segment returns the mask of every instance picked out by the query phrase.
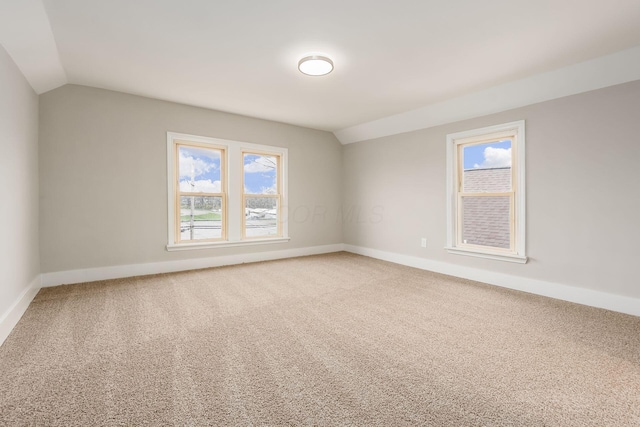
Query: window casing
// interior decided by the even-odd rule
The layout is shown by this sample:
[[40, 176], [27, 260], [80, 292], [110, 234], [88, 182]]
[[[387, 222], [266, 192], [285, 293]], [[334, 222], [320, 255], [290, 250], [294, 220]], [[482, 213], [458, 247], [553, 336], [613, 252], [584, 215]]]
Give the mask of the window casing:
[[[167, 132], [168, 196], [168, 239], [167, 250], [171, 251], [284, 242], [289, 240], [286, 212], [287, 200], [287, 149], [279, 147]], [[258, 164], [245, 165], [246, 160], [258, 160]]]
[[451, 253], [522, 263], [526, 263], [525, 244], [525, 134], [524, 121], [510, 123], [447, 135], [447, 250]]

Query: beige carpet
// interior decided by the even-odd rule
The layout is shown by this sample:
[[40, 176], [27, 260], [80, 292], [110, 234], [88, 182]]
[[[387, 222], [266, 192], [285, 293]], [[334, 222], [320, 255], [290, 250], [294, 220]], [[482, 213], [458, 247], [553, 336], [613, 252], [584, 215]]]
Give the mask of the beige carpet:
[[0, 425], [235, 425], [492, 426], [640, 426], [640, 318], [534, 296], [343, 253], [270, 262], [42, 289], [0, 351]]

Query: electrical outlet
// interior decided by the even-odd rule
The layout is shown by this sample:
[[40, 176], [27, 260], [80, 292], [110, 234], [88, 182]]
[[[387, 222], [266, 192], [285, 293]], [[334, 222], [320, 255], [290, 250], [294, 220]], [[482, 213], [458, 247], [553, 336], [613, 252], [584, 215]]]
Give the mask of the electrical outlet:
[[427, 246], [427, 239], [423, 237], [421, 240], [421, 247], [426, 248]]

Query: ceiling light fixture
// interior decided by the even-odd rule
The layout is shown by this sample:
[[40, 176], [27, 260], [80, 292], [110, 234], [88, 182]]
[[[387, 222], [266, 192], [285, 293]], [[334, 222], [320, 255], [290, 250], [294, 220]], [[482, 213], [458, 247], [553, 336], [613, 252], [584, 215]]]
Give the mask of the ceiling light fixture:
[[334, 66], [333, 62], [330, 58], [323, 56], [316, 55], [313, 55], [302, 58], [298, 63], [298, 67], [299, 71], [306, 75], [315, 76], [320, 76], [328, 74], [333, 70]]

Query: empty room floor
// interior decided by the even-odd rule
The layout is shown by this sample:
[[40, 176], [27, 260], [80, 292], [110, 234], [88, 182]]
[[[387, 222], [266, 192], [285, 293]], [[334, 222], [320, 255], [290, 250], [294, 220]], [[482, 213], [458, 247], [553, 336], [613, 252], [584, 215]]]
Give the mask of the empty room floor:
[[640, 426], [640, 318], [495, 287], [346, 253], [336, 253], [259, 263], [105, 281], [42, 289], [0, 350], [0, 425], [299, 425], [566, 426]]

